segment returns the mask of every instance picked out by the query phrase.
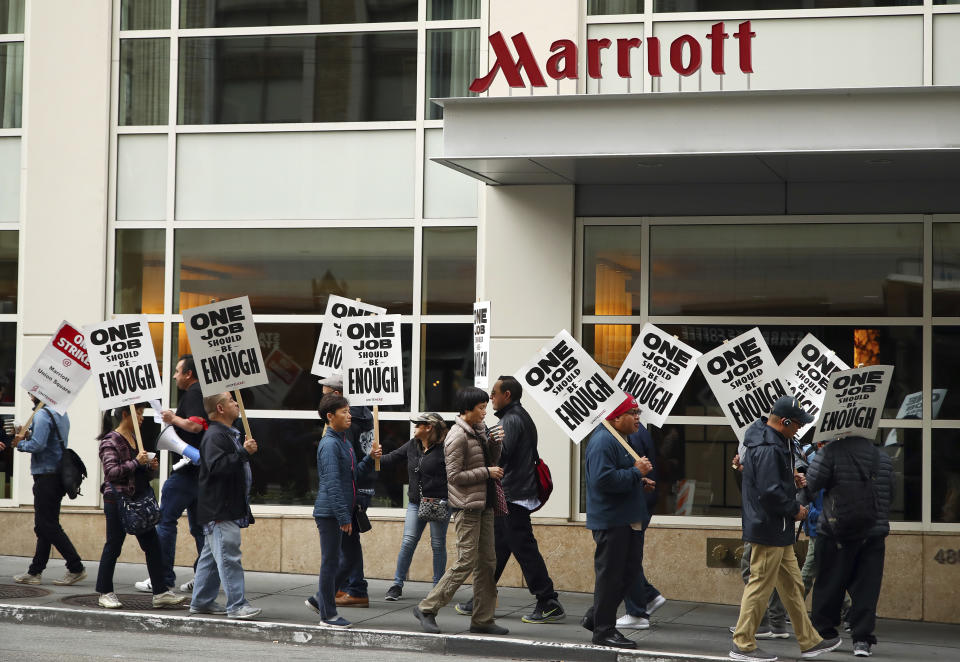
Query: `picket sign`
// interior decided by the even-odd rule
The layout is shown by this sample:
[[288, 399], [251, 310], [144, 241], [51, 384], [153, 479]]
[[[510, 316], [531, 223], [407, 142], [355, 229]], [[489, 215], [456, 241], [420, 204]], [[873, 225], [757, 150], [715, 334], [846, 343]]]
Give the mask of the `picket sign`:
[[91, 367], [84, 334], [64, 320], [49, 342], [45, 345], [33, 365], [26, 372], [21, 382], [21, 387], [38, 400], [62, 415], [66, 413], [76, 396], [91, 374]]
[[489, 388], [490, 384], [489, 371], [490, 364], [489, 357], [491, 333], [491, 302], [477, 300], [472, 310], [474, 314], [473, 331], [474, 373], [474, 386], [484, 389]]
[[21, 431], [27, 431], [34, 417], [39, 410], [45, 406], [45, 402], [39, 401], [24, 424], [20, 427]]
[[635, 461], [639, 461], [640, 457], [637, 452], [633, 449], [613, 426], [605, 418], [603, 421], [603, 425], [624, 448], [631, 456]]
[[129, 408], [131, 423], [134, 431], [138, 454], [144, 451], [143, 447], [140, 428], [137, 421], [135, 403], [129, 403]]

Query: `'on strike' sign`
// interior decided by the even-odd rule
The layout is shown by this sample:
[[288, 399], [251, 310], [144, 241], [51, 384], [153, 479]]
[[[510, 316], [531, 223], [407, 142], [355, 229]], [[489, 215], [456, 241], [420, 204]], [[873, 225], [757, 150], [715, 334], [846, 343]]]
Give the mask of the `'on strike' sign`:
[[352, 405], [387, 405], [404, 403], [401, 336], [401, 315], [395, 314], [345, 318], [342, 323], [343, 333], [342, 341], [343, 345], [344, 394]]
[[51, 340], [44, 348], [33, 365], [26, 373], [21, 383], [22, 387], [39, 400], [59, 413], [64, 414], [90, 375], [91, 371], [84, 335], [64, 320]]
[[97, 390], [101, 410], [162, 398], [162, 388], [146, 315], [119, 318], [84, 327], [88, 343], [90, 364], [97, 377]]

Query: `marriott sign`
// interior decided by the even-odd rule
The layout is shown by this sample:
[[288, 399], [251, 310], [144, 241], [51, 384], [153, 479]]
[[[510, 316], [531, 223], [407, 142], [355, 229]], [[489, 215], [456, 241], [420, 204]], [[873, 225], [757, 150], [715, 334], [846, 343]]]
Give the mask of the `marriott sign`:
[[[547, 83], [523, 32], [518, 33], [511, 38], [518, 57], [514, 59], [501, 32], [497, 31], [488, 38], [496, 58], [489, 72], [471, 83], [469, 90], [477, 94], [488, 90], [498, 72], [502, 71], [510, 87], [526, 87], [520, 71], [524, 69], [532, 87], [546, 87]], [[673, 40], [669, 48], [669, 63], [671, 68], [682, 76], [690, 76], [700, 69], [703, 59], [703, 49], [698, 39], [685, 33]], [[546, 62], [546, 74], [554, 80], [578, 78], [578, 50], [575, 41], [560, 38], [551, 44], [549, 57]], [[711, 71], [719, 76], [725, 74], [724, 43], [731, 35], [727, 33], [723, 21], [712, 25], [706, 37], [709, 43]], [[753, 73], [751, 41], [757, 34], [751, 30], [751, 21], [743, 21], [732, 35], [739, 43], [739, 68], [742, 73]], [[632, 78], [630, 58], [631, 51], [642, 47], [642, 38], [620, 38], [616, 40], [617, 73], [620, 78]], [[601, 51], [615, 47], [610, 38], [587, 39], [587, 70], [590, 78], [601, 79]], [[646, 42], [648, 74], [653, 77], [662, 76], [660, 39], [656, 37], [647, 37]]]

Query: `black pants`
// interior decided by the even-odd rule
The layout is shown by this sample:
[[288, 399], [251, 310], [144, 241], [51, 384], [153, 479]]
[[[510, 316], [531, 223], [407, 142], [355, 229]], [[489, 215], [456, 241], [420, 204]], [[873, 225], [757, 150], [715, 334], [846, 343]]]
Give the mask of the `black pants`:
[[813, 589], [811, 622], [824, 640], [838, 636], [837, 627], [841, 621], [841, 608], [845, 592], [849, 592], [852, 603], [847, 615], [854, 643], [862, 641], [875, 645], [876, 639], [873, 633], [876, 619], [876, 608], [880, 592], [885, 554], [885, 537], [879, 536], [851, 543], [842, 543], [821, 533], [816, 539], [816, 556], [820, 570], [816, 578]]
[[495, 544], [496, 558], [495, 581], [499, 581], [511, 554], [516, 558], [530, 592], [536, 596], [539, 603], [557, 599], [558, 595], [549, 574], [532, 529], [530, 511], [522, 506], [508, 502], [508, 515], [495, 518]]
[[[106, 541], [102, 551], [95, 590], [102, 594], [114, 592], [113, 577], [116, 563], [127, 535], [122, 525], [116, 501], [104, 499], [104, 512], [106, 523]], [[158, 536], [155, 528], [151, 528], [147, 531], [136, 535], [137, 540], [146, 557], [146, 563], [154, 595], [167, 591], [165, 586], [163, 557]]]
[[59, 522], [61, 503], [65, 494], [59, 473], [50, 474], [35, 474], [33, 487], [35, 518], [34, 530], [37, 537], [37, 542], [33, 559], [27, 571], [31, 574], [41, 574], [47, 566], [52, 546], [56, 548], [66, 562], [67, 571], [77, 574], [85, 569], [75, 548]]
[[616, 614], [619, 605], [636, 580], [642, 566], [644, 532], [634, 530], [628, 525], [608, 529], [592, 531], [596, 544], [594, 605], [587, 611], [586, 620], [593, 623], [593, 638], [595, 642], [615, 630]]

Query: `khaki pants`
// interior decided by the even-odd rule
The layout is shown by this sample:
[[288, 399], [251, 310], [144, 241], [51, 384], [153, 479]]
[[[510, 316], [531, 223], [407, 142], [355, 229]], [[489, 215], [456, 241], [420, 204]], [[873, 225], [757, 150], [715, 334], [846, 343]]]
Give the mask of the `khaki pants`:
[[462, 584], [473, 574], [473, 608], [471, 625], [487, 625], [493, 622], [496, 602], [496, 586], [494, 578], [496, 559], [494, 540], [494, 515], [492, 507], [481, 510], [458, 510], [453, 517], [457, 540], [457, 559], [427, 596], [419, 604], [420, 611], [427, 614], [436, 614], [440, 608], [448, 604]]
[[777, 590], [790, 617], [797, 640], [802, 651], [817, 645], [822, 639], [813, 627], [806, 611], [802, 581], [793, 546], [776, 547], [752, 543], [752, 553], [750, 565], [750, 576], [743, 593], [739, 617], [733, 639], [735, 646], [742, 651], [748, 652], [757, 648], [755, 634], [773, 590]]

